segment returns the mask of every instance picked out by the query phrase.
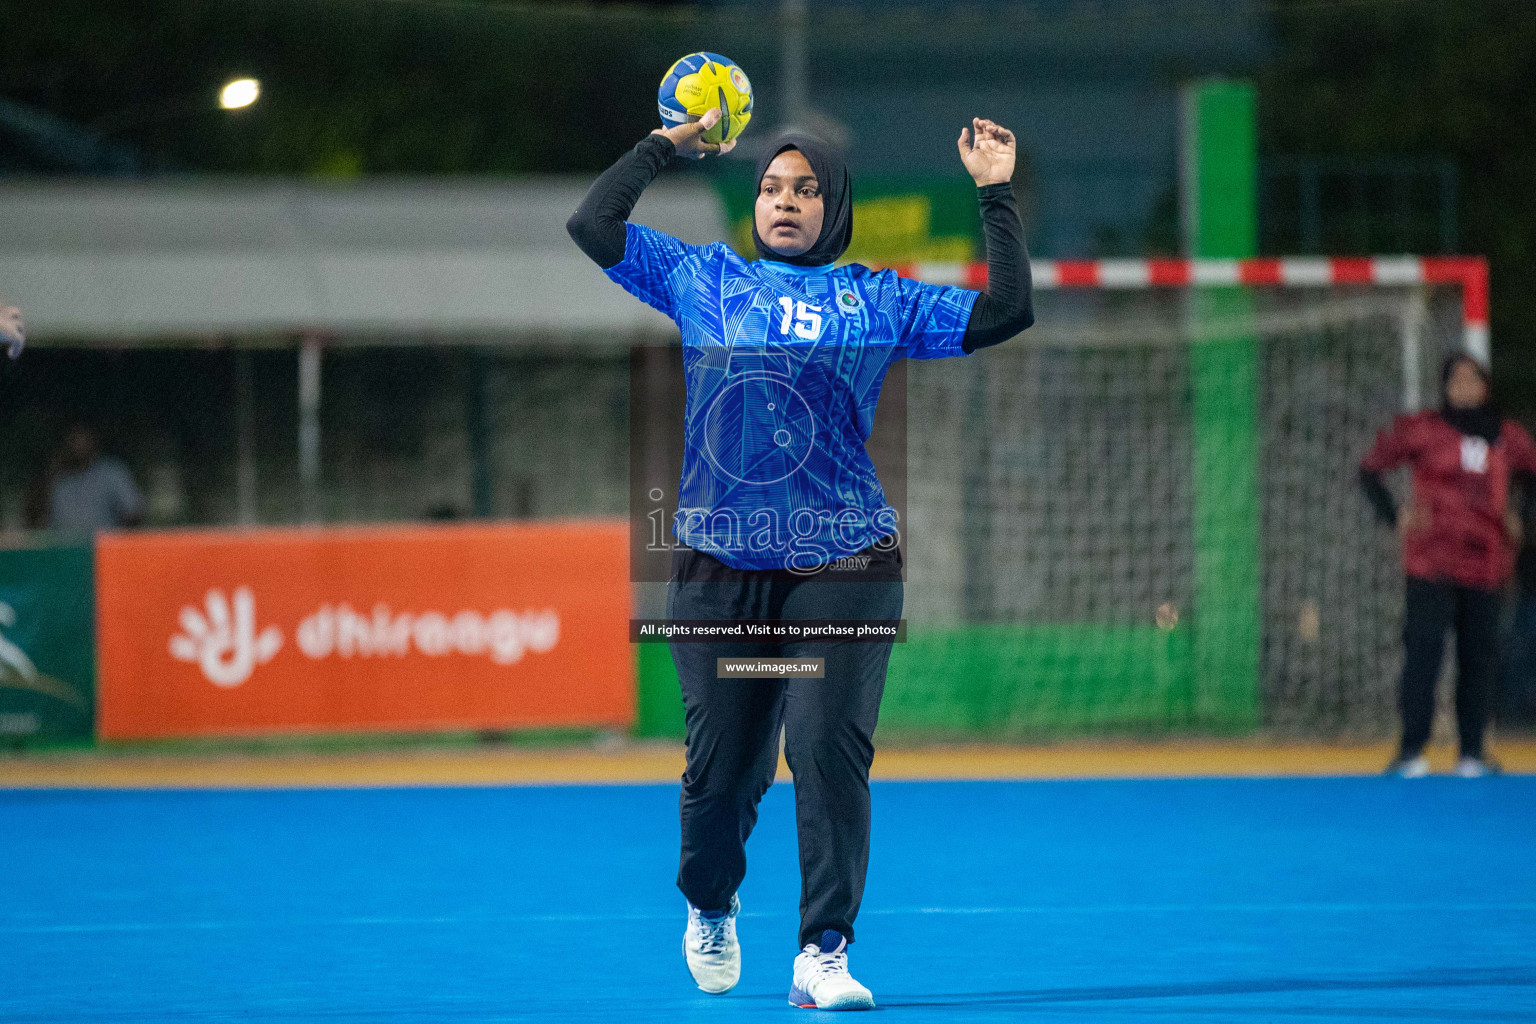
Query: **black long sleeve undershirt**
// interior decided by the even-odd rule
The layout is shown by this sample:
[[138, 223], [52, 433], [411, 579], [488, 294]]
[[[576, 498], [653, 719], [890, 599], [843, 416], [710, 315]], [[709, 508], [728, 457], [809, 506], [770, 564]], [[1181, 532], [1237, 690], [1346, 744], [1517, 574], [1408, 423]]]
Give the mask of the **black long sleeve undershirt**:
[[645, 189], [676, 152], [674, 144], [663, 135], [652, 134], [647, 136], [596, 179], [581, 203], [567, 222], [567, 230], [579, 247], [604, 270], [609, 269], [623, 260], [626, 243], [625, 222]]
[[1359, 472], [1359, 483], [1367, 498], [1382, 522], [1387, 526], [1396, 527], [1398, 512], [1394, 498], [1386, 486], [1380, 473], [1362, 468]]
[[1031, 268], [1018, 208], [1010, 183], [1000, 183], [978, 187], [978, 199], [987, 254], [988, 282], [972, 309], [962, 346], [967, 353], [1008, 340], [1034, 324]]
[[[972, 308], [961, 347], [967, 353], [1008, 340], [1034, 323], [1030, 264], [1017, 206], [1010, 184], [1000, 183], [977, 188], [987, 254], [988, 284]], [[566, 226], [576, 244], [604, 270], [617, 265], [624, 257], [626, 241], [625, 223], [644, 190], [675, 154], [674, 143], [660, 135], [649, 135], [598, 177]]]

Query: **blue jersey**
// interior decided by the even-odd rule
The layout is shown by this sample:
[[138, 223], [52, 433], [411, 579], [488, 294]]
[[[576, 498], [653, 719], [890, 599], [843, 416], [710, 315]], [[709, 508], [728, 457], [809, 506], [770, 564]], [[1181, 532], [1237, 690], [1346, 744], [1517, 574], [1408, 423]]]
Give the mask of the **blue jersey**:
[[681, 542], [738, 569], [811, 569], [898, 534], [899, 526], [865, 447], [886, 372], [896, 359], [962, 356], [962, 342], [977, 291], [930, 285], [859, 265], [804, 267], [770, 261], [747, 262], [722, 242], [696, 247], [642, 225], [628, 224], [624, 259], [605, 271], [613, 281], [675, 321], [681, 330], [686, 380], [685, 449], [674, 533]]

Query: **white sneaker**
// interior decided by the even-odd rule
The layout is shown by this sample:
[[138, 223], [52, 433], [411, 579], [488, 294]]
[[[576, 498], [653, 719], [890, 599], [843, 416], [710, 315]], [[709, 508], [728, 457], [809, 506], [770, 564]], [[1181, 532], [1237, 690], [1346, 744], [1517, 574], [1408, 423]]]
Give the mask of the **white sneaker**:
[[728, 911], [719, 916], [707, 916], [690, 903], [688, 923], [683, 942], [683, 949], [688, 967], [699, 988], [708, 994], [719, 994], [728, 991], [738, 983], [741, 969], [740, 948], [736, 932], [736, 918], [740, 910], [739, 900], [733, 895]]
[[1400, 757], [1396, 759], [1387, 767], [1385, 774], [1410, 779], [1425, 777], [1429, 772], [1429, 762], [1423, 754], [1412, 757]]
[[839, 933], [831, 930], [823, 932], [821, 944], [807, 944], [794, 961], [792, 988], [789, 994], [789, 1003], [795, 1007], [827, 1010], [867, 1010], [876, 1008], [870, 991], [851, 977], [848, 970], [845, 938]]
[[1500, 774], [1502, 770], [1498, 763], [1489, 758], [1479, 758], [1463, 756], [1457, 762], [1456, 774], [1463, 778], [1477, 778]]

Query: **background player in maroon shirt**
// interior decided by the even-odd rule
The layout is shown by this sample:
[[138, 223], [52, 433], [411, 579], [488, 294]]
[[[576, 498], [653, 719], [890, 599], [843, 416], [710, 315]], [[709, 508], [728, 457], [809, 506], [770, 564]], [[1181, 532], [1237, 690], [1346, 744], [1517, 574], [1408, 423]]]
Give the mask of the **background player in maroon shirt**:
[[[1457, 774], [1471, 778], [1499, 770], [1482, 750], [1491, 687], [1498, 660], [1500, 592], [1512, 576], [1520, 526], [1509, 505], [1510, 479], [1514, 473], [1536, 474], [1536, 443], [1520, 424], [1502, 419], [1489, 403], [1490, 383], [1487, 371], [1468, 354], [1448, 358], [1442, 370], [1443, 407], [1396, 418], [1389, 429], [1382, 431], [1361, 465], [1361, 484], [1384, 521], [1396, 526], [1402, 538], [1406, 576], [1405, 656], [1400, 695], [1403, 729], [1399, 753], [1387, 772], [1415, 778], [1429, 772], [1423, 749], [1431, 733], [1435, 688], [1448, 627], [1456, 629], [1458, 666], [1456, 706], [1460, 746]], [[1400, 514], [1383, 482], [1381, 473], [1406, 465], [1412, 472], [1412, 497]]]

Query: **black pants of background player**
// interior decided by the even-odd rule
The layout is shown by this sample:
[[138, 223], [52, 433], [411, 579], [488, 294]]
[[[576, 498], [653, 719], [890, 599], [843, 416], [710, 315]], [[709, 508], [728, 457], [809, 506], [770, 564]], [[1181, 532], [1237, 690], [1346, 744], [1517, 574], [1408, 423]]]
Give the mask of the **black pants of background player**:
[[1435, 702], [1435, 687], [1442, 663], [1447, 630], [1455, 630], [1458, 671], [1455, 700], [1461, 755], [1481, 759], [1491, 693], [1499, 661], [1500, 596], [1497, 592], [1409, 577], [1406, 584], [1405, 657], [1400, 692], [1400, 707], [1403, 719], [1401, 755], [1409, 758], [1420, 754], [1430, 738]]
[[[705, 911], [725, 911], [746, 873], [745, 844], [757, 821], [759, 802], [775, 778], [782, 726], [787, 761], [793, 776], [802, 888], [799, 945], [819, 943], [823, 930], [835, 930], [852, 942], [868, 866], [871, 816], [868, 779], [878, 714], [891, 648], [890, 643], [822, 642], [793, 643], [671, 643], [685, 706], [687, 760], [680, 800], [682, 842], [678, 886], [691, 904]], [[870, 550], [868, 567], [858, 571], [829, 568], [808, 577], [786, 572], [735, 570], [704, 554], [687, 548], [676, 553], [667, 602], [668, 619], [716, 620], [899, 620], [903, 601], [900, 552]], [[824, 679], [718, 679], [717, 657], [825, 658]]]

